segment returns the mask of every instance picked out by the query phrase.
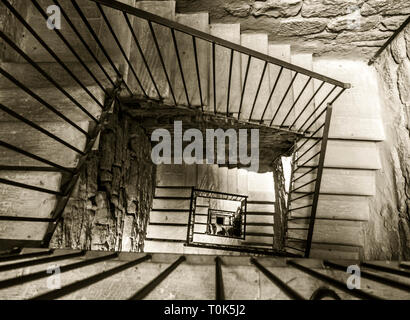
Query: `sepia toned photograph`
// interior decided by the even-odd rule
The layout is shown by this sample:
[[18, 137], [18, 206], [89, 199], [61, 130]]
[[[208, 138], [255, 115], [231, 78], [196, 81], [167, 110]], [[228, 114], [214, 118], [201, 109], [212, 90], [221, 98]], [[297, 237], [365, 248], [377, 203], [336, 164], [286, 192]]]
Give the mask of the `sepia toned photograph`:
[[0, 307], [13, 300], [146, 300], [140, 306], [150, 311], [152, 319], [251, 319], [262, 305], [271, 311], [279, 300], [410, 300], [410, 0], [173, 0], [0, 0]]

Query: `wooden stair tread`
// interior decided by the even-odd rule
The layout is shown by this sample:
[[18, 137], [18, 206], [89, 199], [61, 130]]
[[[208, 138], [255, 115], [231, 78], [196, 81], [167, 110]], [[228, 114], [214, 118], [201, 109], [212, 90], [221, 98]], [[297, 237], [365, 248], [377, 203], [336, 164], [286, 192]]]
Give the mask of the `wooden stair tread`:
[[[0, 184], [0, 216], [29, 217], [46, 218], [50, 218], [50, 215], [55, 206], [57, 199], [55, 195], [8, 185], [4, 184]], [[61, 173], [49, 172], [32, 172], [10, 171], [8, 172], [0, 171], [0, 178], [30, 185], [55, 191], [60, 191], [61, 181], [62, 177]]]
[[[370, 196], [375, 195], [375, 172], [368, 170], [356, 170], [334, 169], [324, 168], [321, 184], [321, 193], [328, 193], [348, 195], [357, 195]], [[294, 189], [298, 188], [312, 180], [316, 177], [316, 173], [309, 173], [295, 182]], [[296, 191], [300, 192], [310, 192], [314, 191], [314, 182]], [[296, 178], [306, 172], [306, 169], [302, 168], [295, 173], [294, 177]]]
[[[134, 17], [133, 28], [140, 45], [162, 98], [165, 98], [168, 103], [172, 101], [171, 93], [169, 87], [157, 50], [154, 44], [150, 29], [146, 20]], [[161, 26], [153, 24], [153, 28], [157, 38], [161, 53], [163, 57], [166, 69], [169, 77], [175, 58], [172, 41], [170, 35], [169, 30]], [[140, 62], [142, 58], [134, 41], [131, 46], [131, 52], [130, 61], [135, 66], [135, 70], [148, 96], [152, 98], [158, 98], [157, 92], [149, 74], [144, 64]], [[141, 1], [134, 4], [137, 8], [160, 16], [171, 20], [175, 20], [175, 1], [163, 1], [160, 6], [154, 1]], [[131, 73], [128, 78], [128, 85], [133, 88], [138, 88], [138, 84], [134, 76]], [[138, 94], [142, 93], [140, 89], [136, 89]]]
[[[197, 76], [195, 57], [193, 49], [192, 37], [188, 35], [177, 32], [176, 37], [181, 59], [185, 82], [187, 87], [188, 95], [190, 104], [196, 106], [201, 106], [201, 98]], [[207, 43], [201, 41], [197, 41], [197, 59], [200, 78], [202, 101], [204, 105], [208, 105], [208, 85], [209, 63], [209, 52]], [[177, 22], [204, 32], [209, 33], [209, 14], [204, 12], [200, 13], [184, 14], [176, 14], [176, 20]], [[174, 86], [177, 98], [180, 103], [186, 105], [186, 97], [179, 68], [177, 63], [174, 63], [174, 68], [173, 72], [174, 80]]]
[[[381, 161], [377, 146], [375, 142], [367, 141], [337, 140], [328, 140], [324, 166], [327, 167], [337, 168], [338, 167], [342, 168], [363, 169], [372, 169], [374, 170], [381, 169]], [[317, 145], [313, 146], [318, 140], [311, 140], [302, 147], [298, 153], [301, 157], [298, 162], [299, 164], [303, 164], [318, 152], [320, 151], [321, 147], [320, 141]], [[317, 156], [305, 164], [307, 166], [313, 166], [318, 165], [319, 156]], [[305, 139], [302, 139], [299, 145], [305, 142]]]
[[[235, 53], [233, 59], [232, 69], [231, 92], [229, 110], [231, 112], [238, 112], [240, 101], [241, 81], [240, 83], [241, 73], [241, 62], [239, 54]], [[216, 110], [220, 112], [226, 112], [227, 103], [226, 98], [226, 93], [228, 89], [229, 72], [226, 72], [226, 68], [221, 68], [215, 65], [216, 93]], [[241, 43], [240, 24], [210, 24], [210, 34], [237, 44]], [[215, 56], [217, 61], [220, 65], [225, 67], [230, 65], [230, 55], [231, 53], [229, 49], [217, 46], [215, 49]], [[209, 96], [209, 105], [206, 110], [209, 111], [214, 112], [214, 98], [213, 81], [210, 81]], [[210, 79], [213, 79], [212, 51], [211, 53], [210, 72]]]
[[[297, 115], [302, 114], [301, 115], [295, 125], [298, 129], [307, 119], [314, 110], [315, 106], [314, 100], [309, 103], [309, 99], [310, 100], [314, 93], [314, 84], [311, 80], [306, 87], [303, 93], [300, 97], [295, 106], [295, 114]], [[291, 63], [309, 70], [313, 70], [313, 61], [312, 54], [304, 53], [300, 53], [298, 54], [292, 54], [291, 59]], [[293, 88], [293, 94], [296, 100], [305, 86], [309, 78], [309, 77], [299, 74], [298, 75], [294, 82]], [[316, 124], [312, 128], [314, 131], [319, 126]], [[301, 114], [301, 112], [307, 104], [307, 109]], [[316, 117], [314, 115], [313, 119]]]
[[[320, 195], [316, 216], [318, 219], [323, 218], [339, 220], [352, 220], [365, 221], [369, 220], [370, 210], [369, 205], [369, 201], [366, 197], [358, 196], [328, 195]], [[297, 208], [312, 204], [313, 198], [310, 196], [297, 200], [296, 200], [291, 203], [291, 208]], [[311, 207], [292, 211], [292, 217], [310, 217]], [[293, 196], [297, 198], [297, 195]]]
[[[247, 78], [246, 89], [243, 98], [243, 102], [240, 117], [242, 119], [250, 119], [248, 118], [259, 120], [261, 117], [269, 97], [269, 76], [267, 68], [265, 71], [264, 78], [261, 85], [255, 105], [254, 106], [255, 99], [259, 85], [261, 76], [262, 75], [265, 63], [262, 60], [252, 59], [250, 63]], [[241, 45], [252, 49], [264, 54], [268, 54], [268, 35], [264, 33], [245, 33], [241, 35]], [[247, 66], [248, 56], [241, 55], [241, 64], [242, 86], [243, 88]], [[252, 111], [253, 105], [255, 110]]]
[[[269, 124], [273, 117], [280, 103], [286, 92], [290, 82], [292, 78], [292, 74], [290, 70], [283, 69], [277, 82], [275, 90], [272, 96], [271, 101], [265, 114], [264, 119], [266, 119], [265, 123]], [[286, 62], [290, 62], [291, 56], [291, 50], [290, 45], [283, 45], [269, 44], [269, 55], [276, 58], [280, 59]], [[270, 86], [270, 90], [272, 90], [280, 71], [280, 67], [272, 65], [270, 65], [269, 68]], [[272, 124], [275, 125], [280, 125], [282, 121], [286, 114], [284, 107], [280, 109]], [[291, 89], [284, 101], [284, 105], [292, 105], [293, 101], [293, 92]], [[289, 124], [290, 120], [287, 120], [284, 125]]]

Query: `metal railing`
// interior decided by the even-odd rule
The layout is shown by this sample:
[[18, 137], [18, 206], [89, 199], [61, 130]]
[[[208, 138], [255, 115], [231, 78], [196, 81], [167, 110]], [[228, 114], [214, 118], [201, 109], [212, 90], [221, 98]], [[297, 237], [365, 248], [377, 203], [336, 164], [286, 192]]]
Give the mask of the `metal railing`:
[[[139, 280], [135, 284], [135, 293], [129, 296], [127, 300], [141, 300], [153, 293], [164, 280], [173, 275], [174, 271], [184, 262], [188, 262], [187, 266], [193, 268], [199, 263], [203, 267], [214, 264], [215, 268], [214, 292], [216, 300], [222, 300], [229, 299], [231, 292], [227, 292], [225, 288], [227, 283], [223, 276], [224, 271], [229, 270], [229, 266], [235, 266], [239, 263], [250, 268], [254, 267], [260, 272], [287, 297], [292, 300], [318, 300], [326, 298], [339, 300], [342, 292], [345, 299], [355, 298], [368, 300], [397, 299], [408, 299], [410, 291], [408, 280], [410, 276], [409, 264], [378, 262], [374, 263], [349, 261], [361, 270], [361, 282], [371, 281], [372, 286], [362, 285], [360, 289], [355, 286], [349, 288], [345, 281], [339, 280], [346, 276], [347, 263], [313, 260], [309, 261], [291, 258], [284, 259], [248, 257], [247, 263], [245, 257], [211, 256], [198, 260], [194, 256], [134, 253], [123, 256], [119, 253], [111, 253], [62, 250], [57, 252], [47, 251], [16, 253], [1, 256], [0, 275], [0, 290], [6, 290], [13, 287], [27, 284], [34, 281], [51, 277], [45, 264], [63, 261], [59, 267], [59, 276], [68, 278], [72, 280], [60, 288], [44, 290], [39, 294], [29, 297], [28, 300], [49, 300], [61, 298], [67, 296], [97, 283], [101, 285], [110, 278], [126, 270], [145, 263], [164, 263], [169, 264], [164, 270], [155, 275], [153, 279], [141, 287]], [[298, 288], [295, 284], [291, 284], [278, 272], [278, 268], [289, 268], [290, 272], [298, 270], [297, 276], [301, 277], [305, 275], [318, 281], [310, 292], [306, 293], [306, 288]], [[78, 281], [75, 276], [70, 278], [69, 273], [93, 265], [97, 271], [100, 264], [102, 270]], [[45, 265], [37, 271], [9, 278], [10, 273], [4, 274], [11, 270], [18, 270], [31, 266]], [[184, 290], [193, 289], [197, 286], [201, 286], [200, 282], [184, 280], [179, 278], [179, 289], [185, 284]], [[83, 292], [82, 299], [95, 299], [95, 296], [87, 296], [87, 292], [93, 294], [91, 290]], [[113, 267], [107, 269], [102, 263], [117, 261]], [[119, 298], [110, 295], [108, 290], [107, 299]], [[144, 266], [141, 266], [133, 272], [140, 272]], [[3, 299], [8, 291], [1, 292]], [[38, 282], [30, 285], [38, 284], [43, 289], [42, 283]], [[276, 266], [275, 272], [269, 267]], [[263, 278], [259, 281], [267, 281]], [[118, 294], [113, 290], [114, 295]]]
[[[182, 106], [194, 107], [193, 101], [199, 99], [199, 104], [195, 107], [200, 107], [203, 112], [210, 112], [216, 114], [224, 114], [228, 117], [234, 117], [238, 120], [256, 123], [273, 127], [288, 127], [300, 132], [302, 128], [295, 128], [297, 120], [308, 111], [308, 107], [320, 91], [325, 92], [327, 86], [331, 92], [337, 89], [343, 90], [350, 88], [350, 84], [344, 83], [318, 73], [303, 68], [231, 42], [153, 14], [115, 1], [103, 0], [90, 0], [96, 2], [100, 8], [101, 5], [122, 11], [128, 27], [152, 83], [144, 88], [134, 72], [133, 73], [145, 98], [164, 100], [163, 96], [158, 88], [161, 81], [166, 81], [171, 97], [171, 102], [175, 107]], [[163, 77], [154, 78], [152, 68], [147, 62], [147, 58], [141, 47], [140, 42], [129, 21], [128, 16], [136, 17], [148, 25], [148, 29], [155, 47], [162, 71]], [[192, 43], [192, 48], [184, 48], [187, 55], [191, 55], [195, 62], [197, 98], [187, 89], [186, 76], [178, 42], [178, 35], [190, 36]], [[236, 58], [246, 61], [246, 69], [241, 87], [240, 101], [238, 105], [232, 106], [232, 73], [233, 64]], [[249, 115], [243, 116], [244, 98], [247, 94], [249, 72], [258, 64], [263, 64], [263, 69], [260, 75], [257, 88], [253, 96], [248, 98], [252, 106]], [[201, 74], [200, 61], [199, 43], [207, 45], [205, 51], [210, 52], [212, 70], [209, 84], [210, 96], [206, 99], [207, 92], [204, 91], [204, 79], [208, 80], [207, 76]], [[279, 68], [274, 84], [266, 101], [258, 100], [261, 88], [269, 81], [266, 71], [271, 67]], [[180, 78], [177, 85], [173, 85], [169, 71], [164, 60], [164, 54], [175, 55]], [[160, 32], [168, 35], [168, 38], [172, 40], [172, 53], [162, 52], [158, 41], [158, 35], [155, 28], [157, 26], [163, 27]], [[285, 71], [292, 71], [292, 79], [286, 84], [287, 88], [283, 96], [279, 97], [279, 103], [275, 106], [271, 106], [278, 84], [284, 85], [286, 80], [282, 77]], [[297, 93], [297, 97], [291, 106], [286, 106], [285, 102], [294, 86], [295, 80], [301, 77], [306, 81], [304, 87]], [[301, 109], [300, 113], [295, 115], [296, 120], [290, 126], [284, 124], [296, 106], [302, 96], [309, 102]], [[217, 50], [228, 50], [230, 56], [228, 65], [217, 65]], [[320, 81], [320, 85], [309, 97], [306, 93], [307, 85], [314, 80]], [[183, 89], [184, 101], [177, 101], [175, 86]], [[221, 74], [228, 74], [228, 79], [218, 79], [216, 70], [222, 70], [227, 69]], [[263, 108], [257, 111], [262, 114], [256, 119], [252, 116], [256, 114], [257, 101]], [[275, 112], [271, 118], [265, 117], [269, 108]], [[226, 90], [220, 87], [222, 80], [226, 80]], [[153, 90], [157, 96], [150, 96], [145, 93]], [[283, 119], [279, 119], [280, 110], [286, 114]], [[216, 90], [224, 90], [221, 94]], [[186, 55], [184, 59], [190, 59]]]
[[[217, 237], [235, 239], [240, 239], [244, 240], [246, 236], [246, 222], [247, 200], [247, 196], [214, 191], [198, 189], [193, 187], [191, 192], [190, 203], [190, 208], [188, 220], [188, 224], [186, 242], [187, 247], [192, 244], [203, 244], [203, 242], [198, 242], [194, 240], [195, 235], [204, 235], [212, 237]], [[240, 235], [229, 234], [229, 228], [226, 234], [222, 235], [215, 233], [211, 233], [209, 230], [212, 224], [212, 218], [214, 214], [221, 214], [233, 216], [235, 215], [236, 211], [230, 211], [224, 210], [218, 207], [218, 204], [223, 205], [219, 202], [214, 204], [213, 201], [219, 201], [237, 202], [240, 207], [239, 221], [240, 223], [238, 230]], [[206, 209], [206, 213], [198, 212], [198, 207], [202, 207]], [[207, 205], [198, 205], [198, 199], [205, 201]], [[205, 231], [198, 231], [200, 226], [205, 226]], [[230, 245], [215, 244], [215, 245], [228, 248]], [[206, 219], [200, 219], [200, 217], [206, 217]], [[231, 228], [233, 231], [234, 227], [232, 224]], [[200, 221], [207, 221], [205, 223]]]
[[[333, 100], [318, 115], [308, 127], [312, 127], [315, 123], [318, 128], [312, 133], [295, 143], [292, 159], [291, 183], [287, 201], [287, 214], [285, 244], [286, 250], [303, 256], [308, 258], [310, 254], [319, 199], [323, 172], [329, 133], [334, 100]], [[294, 213], [299, 210], [310, 210], [309, 215], [299, 216], [295, 216]], [[303, 205], [294, 205], [294, 202], [303, 199], [309, 202]], [[299, 233], [297, 237], [293, 237], [289, 235], [289, 231]], [[308, 182], [301, 182], [301, 179], [308, 177]], [[313, 150], [317, 151], [312, 155], [308, 154]], [[311, 162], [317, 160], [317, 165]], [[289, 225], [295, 221], [295, 225]], [[303, 189], [308, 187], [308, 190]], [[304, 170], [304, 172], [299, 171]]]
[[[89, 0], [89, 4], [95, 4], [95, 9], [108, 31], [104, 38], [111, 36], [115, 47], [129, 72], [129, 77], [125, 76], [107, 45], [95, 29], [82, 8], [76, 0], [52, 0], [60, 9], [65, 22], [74, 36], [75, 42], [65, 34], [63, 30], [55, 29], [46, 32], [54, 33], [66, 50], [83, 69], [84, 74], [91, 78], [105, 96], [105, 101], [101, 102], [84, 81], [81, 73], [74, 71], [70, 63], [65, 61], [57, 52], [59, 48], [31, 25], [27, 19], [7, 0], [0, 0], [6, 9], [27, 33], [37, 41], [39, 46], [70, 78], [101, 111], [99, 118], [92, 114], [89, 106], [85, 106], [57, 80], [56, 76], [50, 72], [29, 53], [19, 46], [17, 41], [4, 31], [0, 31], [0, 37], [6, 47], [18, 56], [20, 60], [32, 66], [36, 72], [49, 82], [50, 86], [69, 100], [77, 110], [92, 122], [91, 131], [85, 130], [58, 108], [43, 97], [10, 70], [0, 65], [0, 74], [17, 88], [55, 115], [61, 121], [73, 128], [86, 138], [85, 148], [80, 149], [65, 139], [44, 128], [29, 117], [14, 110], [5, 102], [0, 104], [0, 110], [16, 121], [23, 123], [67, 148], [79, 156], [76, 168], [68, 168], [56, 162], [28, 151], [3, 139], [0, 140], [0, 146], [43, 164], [43, 167], [17, 165], [13, 163], [0, 166], [1, 171], [52, 171], [64, 173], [66, 179], [60, 191], [1, 178], [0, 183], [19, 188], [32, 190], [56, 196], [58, 201], [56, 206], [49, 218], [9, 216], [0, 216], [0, 220], [13, 221], [48, 222], [50, 225], [41, 246], [47, 246], [78, 180], [82, 168], [104, 124], [105, 118], [116, 102], [120, 106], [125, 93], [134, 98], [163, 102], [175, 107], [186, 106], [215, 114], [219, 114], [217, 96], [219, 80], [215, 71], [227, 67], [227, 90], [222, 92], [223, 110], [222, 114], [227, 117], [233, 117], [238, 120], [271, 127], [285, 127], [297, 132], [309, 135], [312, 125], [308, 123], [322, 105], [332, 104], [349, 85], [333, 79], [186, 26], [116, 1], [106, 0]], [[184, 61], [181, 57], [180, 35], [188, 36], [192, 45], [187, 51], [193, 58], [195, 70], [189, 72], [195, 72], [196, 88], [195, 93], [190, 92], [184, 67]], [[122, 41], [107, 14], [113, 10], [123, 18], [122, 25], [130, 34], [132, 46], [139, 55], [137, 62], [130, 58]], [[246, 62], [246, 71], [243, 78], [239, 104], [232, 108], [232, 70], [235, 57]], [[248, 94], [249, 83], [248, 76], [254, 65], [262, 62], [264, 67], [254, 96], [250, 99], [252, 107], [249, 115], [244, 116], [244, 99]], [[203, 78], [209, 80], [201, 71], [201, 55], [199, 51], [199, 43], [205, 44], [210, 52], [213, 73], [208, 86], [213, 93], [213, 99], [207, 98], [209, 93], [204, 90]], [[271, 67], [279, 68], [274, 84], [266, 101], [258, 101], [261, 87], [268, 81], [267, 72]], [[292, 73], [292, 80], [286, 84], [287, 89], [274, 107], [272, 98], [279, 83], [284, 84], [283, 74], [286, 70]], [[294, 86], [295, 80], [304, 77], [306, 82], [292, 105], [286, 106], [286, 100]], [[215, 55], [220, 50], [228, 50], [230, 54], [230, 62], [227, 66], [219, 65]], [[308, 116], [308, 108], [317, 95], [326, 91], [327, 86], [329, 91], [318, 107]], [[295, 116], [292, 124], [287, 126], [286, 122], [303, 95], [308, 101]], [[174, 55], [179, 77], [172, 74], [164, 59], [165, 54]], [[159, 36], [158, 27], [171, 43], [172, 52], [162, 52]], [[48, 17], [45, 10], [37, 0], [29, 0], [38, 15], [46, 22]], [[131, 20], [136, 19], [147, 28], [148, 34], [140, 35]], [[306, 88], [313, 81], [319, 81], [320, 85], [310, 96], [306, 96]], [[176, 88], [182, 88], [186, 101], [177, 101]], [[154, 51], [149, 58], [142, 45], [145, 40]], [[297, 127], [297, 122], [305, 115], [309, 117], [302, 126]], [[68, 6], [79, 18], [74, 22], [68, 11]], [[97, 75], [94, 69], [90, 67], [90, 60], [102, 74]], [[149, 61], [155, 56], [158, 65], [153, 66]], [[273, 117], [266, 117], [268, 109], [274, 112]], [[87, 59], [83, 56], [84, 52], [78, 50], [79, 45], [88, 55]], [[261, 102], [262, 110], [256, 110], [257, 102]], [[278, 118], [282, 111], [286, 114], [282, 120]], [[167, 90], [162, 90], [164, 82]], [[261, 113], [256, 119], [252, 116]]]

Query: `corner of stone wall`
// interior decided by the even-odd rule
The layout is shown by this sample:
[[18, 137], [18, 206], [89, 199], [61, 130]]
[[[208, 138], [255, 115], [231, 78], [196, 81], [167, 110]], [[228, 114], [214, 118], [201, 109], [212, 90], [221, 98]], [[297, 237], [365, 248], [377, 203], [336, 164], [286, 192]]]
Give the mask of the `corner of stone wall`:
[[59, 224], [53, 237], [50, 246], [54, 248], [68, 248], [94, 250], [142, 252], [155, 186], [155, 167], [151, 160], [151, 147], [150, 140], [138, 123], [125, 114], [116, 112], [110, 115], [106, 125], [100, 137], [99, 148], [91, 154], [82, 172], [74, 194], [71, 198], [64, 212], [63, 219]]
[[[374, 252], [367, 252], [365, 256], [370, 256], [374, 259], [395, 259], [399, 258], [410, 259], [410, 131], [410, 24], [405, 29], [382, 54], [375, 63], [375, 67], [378, 73], [382, 97], [382, 117], [386, 134], [386, 140], [378, 144], [382, 162], [382, 170], [376, 172], [376, 195], [371, 201], [371, 210], [375, 210], [380, 219], [367, 229], [374, 229], [369, 240], [379, 244], [373, 248]], [[381, 229], [385, 230], [382, 232], [375, 232]]]

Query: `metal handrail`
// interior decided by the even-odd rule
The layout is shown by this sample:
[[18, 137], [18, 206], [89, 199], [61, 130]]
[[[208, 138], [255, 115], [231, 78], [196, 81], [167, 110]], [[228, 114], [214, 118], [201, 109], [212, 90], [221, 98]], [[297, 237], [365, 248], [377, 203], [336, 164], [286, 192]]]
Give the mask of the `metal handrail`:
[[122, 11], [132, 15], [181, 32], [195, 37], [241, 53], [285, 68], [308, 76], [318, 80], [324, 81], [342, 88], [349, 89], [351, 85], [334, 79], [312, 71], [292, 64], [270, 56], [223, 39], [213, 36], [209, 34], [162, 17], [125, 4], [117, 1], [109, 0], [89, 0], [108, 7]]
[[[60, 288], [27, 297], [28, 300], [55, 299], [67, 296], [99, 283], [103, 288], [104, 282], [117, 275], [136, 266], [149, 263], [164, 263], [166, 268], [155, 273], [153, 277], [140, 288], [136, 280], [136, 293], [127, 298], [131, 300], [143, 299], [157, 290], [159, 285], [174, 273], [179, 266], [185, 263], [185, 268], [194, 270], [196, 265], [215, 267], [214, 290], [215, 300], [232, 299], [232, 292], [223, 289], [227, 284], [232, 287], [232, 277], [223, 277], [231, 266], [237, 266], [237, 261], [242, 264], [247, 263], [247, 268], [252, 268], [253, 272], [260, 272], [270, 281], [264, 284], [270, 284], [292, 300], [306, 300], [306, 293], [313, 300], [328, 298], [337, 299], [351, 297], [368, 300], [385, 300], [392, 297], [397, 299], [398, 290], [403, 293], [403, 297], [407, 297], [410, 290], [408, 282], [410, 272], [403, 270], [405, 264], [380, 262], [376, 264], [357, 261], [349, 261], [360, 268], [360, 275], [363, 281], [372, 281], [372, 288], [366, 286], [349, 288], [342, 279], [346, 273], [347, 263], [321, 260], [302, 262], [298, 259], [288, 258], [284, 259], [266, 258], [261, 259], [254, 256], [223, 257], [211, 255], [199, 260], [190, 255], [167, 255], [151, 253], [129, 253], [125, 259], [118, 253], [66, 250], [27, 252], [22, 253], [20, 248], [6, 256], [4, 261], [24, 261], [5, 264], [0, 267], [0, 272], [14, 271], [4, 275], [0, 281], [0, 290], [25, 285], [30, 282], [34, 289], [42, 284], [36, 281], [50, 276], [45, 264], [60, 261], [59, 274], [70, 276], [69, 272], [76, 272], [81, 268], [92, 265], [94, 272], [79, 280], [66, 284]], [[310, 293], [303, 289], [295, 282], [291, 283], [279, 272], [280, 268], [284, 268], [292, 274], [299, 272], [319, 281], [312, 287]], [[34, 272], [26, 272], [20, 276], [22, 269], [32, 266], [37, 266], [38, 270]], [[184, 281], [189, 288], [193, 289], [202, 283], [189, 281]], [[115, 262], [114, 266], [107, 269], [106, 262]], [[339, 296], [334, 289], [344, 293], [344, 296]], [[136, 268], [134, 272], [140, 273], [142, 268]], [[83, 296], [83, 298], [93, 299], [95, 296]], [[330, 272], [323, 273], [324, 268], [328, 268]], [[327, 284], [331, 288], [325, 288], [322, 284]], [[383, 288], [377, 286], [373, 284], [382, 284]], [[136, 277], [131, 277], [127, 281], [131, 281]], [[30, 290], [35, 294], [36, 290]], [[84, 292], [93, 293], [89, 290]]]
[[[245, 122], [256, 126], [271, 127], [281, 108], [285, 108], [286, 97], [291, 90], [295, 80], [300, 74], [309, 77], [290, 109], [285, 110], [287, 116], [281, 121], [280, 130], [293, 133], [298, 137], [309, 135], [309, 129], [318, 121], [325, 111], [321, 112], [313, 121], [311, 119], [330, 98], [334, 102], [350, 85], [231, 42], [119, 2], [110, 0], [89, 0], [95, 4], [116, 44], [143, 94], [143, 99], [152, 99], [146, 92], [132, 63], [128, 57], [103, 8], [109, 8], [120, 11], [124, 17], [124, 24], [131, 32], [131, 40], [136, 45], [159, 99], [163, 100], [129, 17], [133, 16], [147, 21], [159, 59], [175, 105], [178, 107], [169, 72], [166, 68], [153, 24], [163, 26], [170, 30], [170, 35], [176, 55], [178, 69], [181, 77], [187, 105], [192, 107], [192, 100], [189, 96], [176, 36], [177, 31], [192, 37], [193, 51], [195, 59], [195, 66], [202, 112], [208, 114], [204, 109], [204, 102], [198, 58], [197, 39], [202, 40], [212, 45], [213, 75], [210, 84], [214, 90], [214, 114], [219, 117], [216, 100], [215, 48], [219, 46], [230, 50], [228, 89], [226, 93], [226, 115], [224, 110], [222, 114], [227, 119], [235, 119], [240, 123]], [[9, 2], [9, 0], [0, 0], [22, 26], [38, 41], [40, 45], [86, 94], [102, 111], [101, 117], [98, 119], [94, 116], [37, 62], [4, 33], [0, 31], [0, 38], [78, 108], [94, 122], [95, 126], [91, 132], [86, 131], [48, 102], [17, 79], [5, 69], [0, 68], [0, 73], [15, 85], [85, 136], [87, 140], [84, 150], [79, 149], [61, 137], [55, 135], [37, 124], [0, 103], [0, 109], [16, 119], [77, 153], [81, 157], [76, 168], [66, 168], [54, 162], [0, 140], [0, 146], [50, 166], [47, 170], [66, 172], [70, 175], [70, 181], [59, 191], [51, 190], [4, 179], [0, 179], [0, 183], [51, 194], [58, 196], [57, 205], [51, 215], [51, 222], [42, 245], [47, 246], [67, 203], [82, 168], [97, 138], [103, 127], [105, 118], [112, 104], [116, 102], [121, 103], [120, 91], [125, 89], [132, 97], [136, 96], [125, 79], [84, 14], [83, 10], [75, 0], [70, 1], [99, 51], [112, 67], [116, 76], [111, 77], [79, 31], [79, 27], [75, 25], [57, 0], [52, 1], [61, 8], [62, 15], [74, 33], [111, 84], [105, 87], [94, 74], [66, 36], [57, 29], [53, 31], [70, 52], [106, 95], [106, 102], [101, 102], [97, 98], [71, 69], [67, 63], [60, 58], [56, 52]], [[247, 55], [247, 62], [245, 80], [241, 89], [241, 97], [237, 119], [231, 115], [230, 106], [233, 54]], [[241, 120], [240, 115], [245, 102], [246, 84], [251, 65], [256, 60], [264, 61], [264, 65], [255, 95], [252, 99], [252, 109], [248, 118]], [[268, 65], [280, 66], [280, 69], [268, 99], [261, 118], [256, 120], [252, 120], [262, 83], [265, 79]], [[263, 119], [284, 69], [295, 72], [285, 94], [281, 99], [273, 119]], [[320, 86], [314, 92], [289, 129], [284, 126], [286, 120], [313, 79], [321, 81]], [[299, 129], [293, 131], [293, 127], [325, 84], [331, 84], [331, 90]], [[246, 199], [246, 196], [203, 190], [195, 190], [199, 192], [210, 192], [218, 197], [229, 197], [233, 199]], [[35, 170], [32, 166], [0, 166], [1, 170]], [[48, 16], [37, 0], [30, 0], [43, 18]], [[20, 221], [45, 221], [38, 218], [22, 217]], [[20, 218], [3, 216], [2, 220], [8, 218], [16, 221]], [[333, 99], [332, 95], [337, 88], [341, 89]], [[311, 137], [315, 135], [319, 129]]]

